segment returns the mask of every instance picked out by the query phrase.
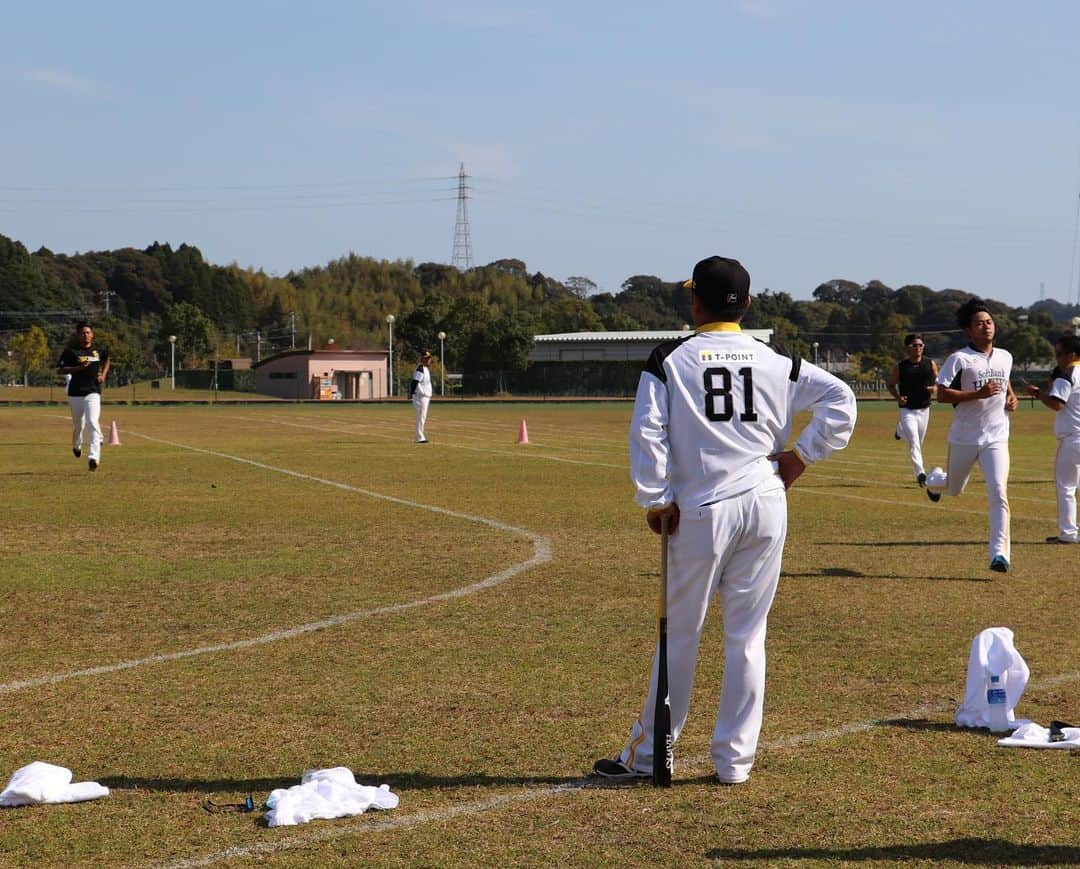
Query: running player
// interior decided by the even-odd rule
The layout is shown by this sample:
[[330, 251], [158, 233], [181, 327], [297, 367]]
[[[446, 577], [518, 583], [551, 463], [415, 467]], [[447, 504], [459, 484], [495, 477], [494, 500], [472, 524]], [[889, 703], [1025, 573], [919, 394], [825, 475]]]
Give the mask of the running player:
[[[723, 607], [725, 666], [711, 747], [716, 774], [723, 784], [737, 784], [749, 778], [763, 717], [766, 619], [777, 587], [787, 527], [786, 488], [793, 484], [808, 464], [822, 460], [848, 443], [857, 416], [854, 394], [842, 381], [810, 363], [783, 355], [742, 333], [739, 324], [750, 303], [750, 276], [737, 260], [711, 257], [698, 263], [689, 282], [696, 332], [689, 337], [657, 346], [640, 376], [630, 431], [631, 474], [650, 529], [657, 533], [665, 516], [671, 533], [668, 560], [668, 655], [672, 737], [676, 740], [686, 720], [702, 627], [714, 592]], [[652, 722], [656, 700], [657, 666], [654, 654], [648, 693], [625, 746], [617, 756], [596, 761], [594, 773], [610, 780], [649, 778], [654, 760]], [[790, 451], [785, 449], [795, 414], [809, 408], [813, 415]]]
[[1055, 411], [1054, 432], [1058, 442], [1055, 461], [1055, 483], [1057, 494], [1059, 533], [1045, 538], [1048, 544], [1074, 544], [1080, 541], [1077, 520], [1077, 490], [1080, 485], [1080, 335], [1064, 335], [1056, 342], [1055, 349], [1057, 364], [1046, 392], [1035, 386], [1027, 386], [1027, 392]]
[[898, 402], [900, 416], [897, 433], [906, 441], [915, 478], [920, 487], [925, 486], [926, 476], [923, 462], [922, 447], [929, 421], [931, 400], [936, 394], [937, 365], [931, 359], [924, 359], [924, 341], [921, 334], [910, 334], [903, 338], [908, 357], [894, 365], [887, 384], [888, 390]]
[[974, 297], [959, 308], [956, 315], [957, 324], [970, 340], [969, 344], [949, 356], [941, 368], [937, 381], [937, 401], [954, 404], [955, 411], [948, 437], [947, 472], [936, 466], [925, 480], [930, 501], [939, 501], [942, 493], [957, 497], [964, 491], [975, 463], [979, 464], [986, 482], [988, 498], [990, 571], [1006, 573], [1011, 569], [1010, 511], [1007, 492], [1010, 457], [1008, 443], [1010, 424], [1007, 413], [1016, 410], [1018, 401], [1010, 383], [1013, 359], [1010, 352], [992, 345], [996, 332], [994, 321], [983, 301]]
[[73, 423], [72, 438], [72, 452], [76, 458], [81, 458], [85, 429], [90, 430], [88, 461], [89, 471], [95, 471], [99, 465], [103, 438], [99, 423], [101, 393], [110, 365], [108, 349], [95, 347], [93, 343], [94, 332], [90, 324], [83, 321], [76, 328], [74, 345], [65, 348], [58, 362], [58, 372], [70, 376], [67, 386], [67, 393]]

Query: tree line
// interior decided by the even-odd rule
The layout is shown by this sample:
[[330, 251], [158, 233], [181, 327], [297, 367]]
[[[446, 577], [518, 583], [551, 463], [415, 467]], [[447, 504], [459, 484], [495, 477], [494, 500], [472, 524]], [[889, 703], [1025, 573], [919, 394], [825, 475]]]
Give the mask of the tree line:
[[[690, 293], [680, 282], [647, 275], [629, 276], [616, 293], [601, 292], [587, 276], [571, 276], [562, 281], [528, 269], [521, 259], [502, 259], [464, 271], [444, 264], [380, 260], [351, 253], [328, 263], [278, 276], [259, 270], [209, 264], [196, 246], [154, 243], [148, 247], [62, 255], [43, 247], [31, 253], [21, 242], [0, 235], [0, 351], [3, 379], [46, 379], [79, 318], [93, 321], [99, 342], [109, 346], [119, 383], [167, 372], [174, 335], [178, 368], [204, 368], [215, 359], [268, 355], [295, 346], [385, 348], [389, 335], [388, 315], [394, 315], [395, 358], [407, 369], [422, 348], [439, 349], [438, 332], [444, 332], [448, 368], [455, 372], [522, 372], [535, 333], [680, 329], [691, 322]], [[876, 377], [902, 354], [902, 335], [922, 331], [930, 355], [940, 358], [961, 342], [954, 323], [954, 310], [976, 292], [911, 285], [893, 289], [876, 280], [863, 284], [835, 278], [813, 288], [810, 300], [796, 300], [788, 291], [757, 290], [745, 326], [773, 329], [774, 341], [803, 356], [832, 364], [853, 379]], [[1080, 313], [1080, 307], [1045, 300], [1023, 309], [987, 299], [999, 328], [999, 344], [1010, 349], [1020, 367], [1050, 364], [1053, 342]]]

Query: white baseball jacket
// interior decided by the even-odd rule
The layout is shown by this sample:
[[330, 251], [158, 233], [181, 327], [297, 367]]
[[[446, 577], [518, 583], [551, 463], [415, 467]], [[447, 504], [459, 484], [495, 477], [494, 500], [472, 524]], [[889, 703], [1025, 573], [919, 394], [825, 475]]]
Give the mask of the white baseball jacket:
[[856, 402], [852, 390], [835, 376], [797, 357], [791, 358], [744, 334], [736, 323], [711, 323], [687, 338], [662, 344], [654, 350], [640, 377], [630, 431], [631, 476], [637, 490], [636, 501], [642, 508], [661, 507], [674, 502], [687, 509], [740, 495], [777, 472], [766, 456], [785, 449], [795, 413], [809, 409], [813, 415], [793, 447], [808, 466], [847, 446], [856, 421]]
[[1074, 363], [1066, 368], [1056, 370], [1049, 394], [1065, 403], [1065, 407], [1056, 413], [1054, 431], [1057, 438], [1071, 437], [1080, 434], [1080, 363]]

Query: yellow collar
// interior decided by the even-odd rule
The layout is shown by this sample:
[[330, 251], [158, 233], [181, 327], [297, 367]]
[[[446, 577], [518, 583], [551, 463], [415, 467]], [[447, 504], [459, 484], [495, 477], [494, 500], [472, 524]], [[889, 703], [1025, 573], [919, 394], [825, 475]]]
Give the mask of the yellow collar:
[[696, 327], [696, 333], [709, 332], [742, 332], [741, 327], [738, 323], [732, 322], [712, 322]]

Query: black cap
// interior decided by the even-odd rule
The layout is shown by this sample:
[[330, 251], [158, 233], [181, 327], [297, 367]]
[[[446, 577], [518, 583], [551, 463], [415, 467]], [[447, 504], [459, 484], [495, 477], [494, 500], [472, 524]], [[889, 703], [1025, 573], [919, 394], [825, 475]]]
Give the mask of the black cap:
[[709, 309], [714, 310], [745, 304], [750, 297], [750, 277], [747, 271], [737, 260], [719, 256], [712, 256], [698, 262], [694, 267], [692, 278], [684, 283], [684, 287], [692, 289], [706, 305]]

